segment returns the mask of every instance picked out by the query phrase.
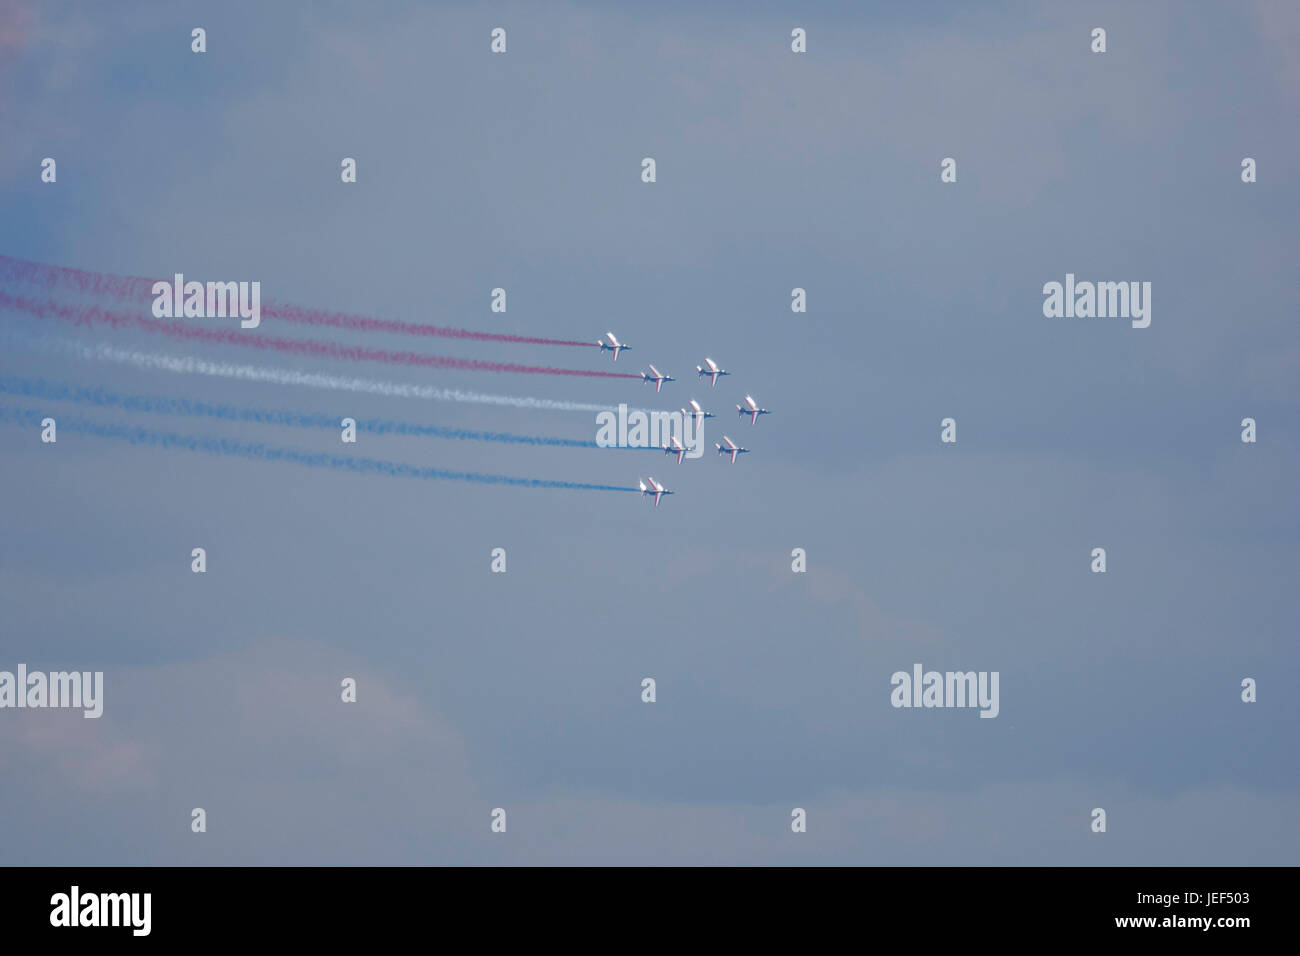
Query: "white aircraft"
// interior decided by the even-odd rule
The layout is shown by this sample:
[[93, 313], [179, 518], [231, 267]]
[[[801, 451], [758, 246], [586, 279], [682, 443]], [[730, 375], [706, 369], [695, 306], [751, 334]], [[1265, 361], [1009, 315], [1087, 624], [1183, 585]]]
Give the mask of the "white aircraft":
[[616, 363], [620, 350], [625, 350], [630, 348], [630, 346], [620, 343], [612, 332], [606, 332], [603, 340], [598, 340], [596, 344], [598, 344], [602, 352], [608, 350], [613, 352], [613, 359]]
[[686, 450], [678, 438], [674, 435], [670, 435], [668, 442], [663, 447], [666, 454], [677, 454], [677, 464], [682, 464], [683, 456]]
[[700, 405], [696, 400], [692, 399], [690, 402], [690, 410], [684, 408], [680, 410], [684, 417], [693, 417], [698, 421], [702, 421], [706, 419], [716, 417], [714, 414], [704, 411]]
[[730, 454], [732, 465], [736, 462], [737, 456], [741, 453], [746, 453], [750, 450], [738, 446], [728, 437], [723, 435], [723, 444], [714, 443], [719, 455]]
[[675, 378], [666, 375], [660, 372], [652, 364], [648, 366], [649, 370], [649, 375], [645, 372], [641, 373], [644, 383], [654, 382], [656, 385], [656, 392], [660, 392], [663, 382], [675, 381]]
[[760, 408], [751, 396], [747, 395], [744, 400], [744, 404], [736, 406], [741, 417], [747, 414], [751, 415], [751, 424], [756, 424], [757, 419], [760, 415], [771, 413], [766, 409]]
[[639, 482], [642, 496], [653, 496], [655, 505], [658, 506], [661, 497], [665, 495], [670, 495], [674, 493], [668, 490], [652, 478], [654, 477], [648, 477], [649, 486], [648, 488], [646, 482]]
[[717, 377], [732, 374], [727, 371], [720, 368], [714, 360], [706, 357], [704, 366], [697, 366], [698, 377], [711, 377], [712, 382], [712, 386], [716, 387]]

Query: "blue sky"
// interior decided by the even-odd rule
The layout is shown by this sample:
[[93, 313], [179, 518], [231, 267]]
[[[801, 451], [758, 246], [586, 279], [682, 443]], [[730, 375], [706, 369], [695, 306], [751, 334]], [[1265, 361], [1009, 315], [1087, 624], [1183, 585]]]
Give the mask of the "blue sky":
[[[1300, 463], [1294, 285], [1300, 18], [1291, 4], [1018, 4], [877, 9], [866, 5], [384, 5], [377, 15], [346, 5], [42, 5], [0, 3], [0, 254], [112, 273], [260, 280], [265, 297], [412, 321], [591, 341], [609, 328], [637, 347], [617, 367], [653, 362], [675, 376], [659, 408], [698, 398], [719, 413], [705, 439], [727, 433], [754, 451], [735, 466], [621, 451], [506, 447], [363, 434], [355, 454], [446, 468], [634, 486], [647, 469], [678, 492], [656, 509], [630, 495], [412, 482], [133, 447], [69, 434], [44, 447], [30, 431], [3, 425], [0, 665], [105, 670], [105, 714], [0, 711], [4, 863], [580, 863], [1293, 864], [1297, 861], [1295, 476]], [[582, 439], [595, 438], [595, 415], [390, 399], [141, 371], [30, 349], [8, 339], [0, 373], [142, 394]], [[598, 403], [650, 403], [639, 384], [349, 365], [174, 343], [141, 333], [60, 327], [4, 312], [10, 332], [415, 383]], [[918, 662], [937, 669], [1000, 671], [1001, 714], [891, 708], [889, 676]], [[1152, 324], [1043, 318], [1041, 288], [1065, 277], [1152, 282]], [[56, 407], [58, 413], [338, 453], [332, 433]], [[438, 341], [413, 346], [439, 354], [606, 369], [610, 358], [579, 350]], [[709, 391], [685, 374], [708, 354], [736, 373]], [[748, 391], [774, 412], [752, 428], [725, 414]], [[358, 704], [339, 703], [341, 677], [358, 678]], [[958, 444], [940, 445], [939, 420], [957, 418]], [[494, 26], [508, 29], [508, 54], [487, 52]], [[341, 157], [358, 159], [359, 182], [339, 183]], [[507, 548], [509, 572], [489, 573], [491, 548]], [[792, 27], [808, 29], [808, 54], [789, 52]], [[1094, 26], [1108, 29], [1108, 53], [1087, 51]], [[507, 808], [508, 833], [489, 833], [491, 808]], [[42, 157], [58, 159], [58, 183], [39, 182]], [[938, 182], [944, 156], [958, 159], [957, 184]], [[208, 549], [208, 573], [189, 573], [194, 546]], [[809, 810], [808, 833], [789, 832], [794, 806]], [[208, 53], [189, 52], [192, 27], [208, 30]], [[658, 182], [640, 183], [641, 157], [656, 157]], [[1258, 160], [1259, 182], [1240, 182], [1242, 156]], [[1108, 549], [1107, 574], [1088, 572], [1095, 546]], [[1259, 421], [1258, 443], [1238, 440], [1244, 416]], [[1095, 806], [1110, 814], [1106, 835], [1087, 829]], [[1259, 702], [1240, 703], [1245, 676], [1259, 680]], [[190, 808], [202, 806], [209, 832], [189, 832]], [[496, 286], [508, 289], [508, 313], [488, 311]], [[807, 549], [808, 573], [790, 573], [793, 547]], [[789, 311], [793, 287], [807, 289], [808, 313]], [[658, 702], [640, 702], [644, 676], [657, 679]], [[398, 349], [392, 336], [335, 338]]]

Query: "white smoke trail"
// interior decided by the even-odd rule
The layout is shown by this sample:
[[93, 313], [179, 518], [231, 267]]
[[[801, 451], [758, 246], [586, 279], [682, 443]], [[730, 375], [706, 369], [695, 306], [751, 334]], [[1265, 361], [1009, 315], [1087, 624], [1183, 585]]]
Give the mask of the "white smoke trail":
[[193, 374], [275, 384], [357, 392], [391, 397], [484, 404], [548, 410], [596, 412], [609, 410], [609, 405], [586, 403], [522, 396], [498, 395], [421, 385], [299, 371], [293, 369], [209, 361], [189, 356], [179, 356], [121, 348], [104, 344], [90, 345], [79, 342], [32, 338], [10, 334], [9, 336], [41, 349], [66, 352], [87, 360], [112, 362], [144, 369], [184, 374]]

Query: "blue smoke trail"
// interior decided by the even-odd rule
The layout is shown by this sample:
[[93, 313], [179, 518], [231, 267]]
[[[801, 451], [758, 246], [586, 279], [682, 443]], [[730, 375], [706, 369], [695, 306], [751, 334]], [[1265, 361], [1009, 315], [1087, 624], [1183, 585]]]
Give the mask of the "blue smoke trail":
[[[124, 439], [132, 444], [160, 448], [178, 448], [212, 454], [294, 463], [306, 466], [358, 473], [432, 480], [451, 480], [483, 484], [582, 490], [637, 492], [638, 488], [566, 481], [523, 478], [470, 472], [459, 472], [366, 458], [307, 452], [221, 438], [211, 438], [156, 431], [136, 426], [105, 424], [78, 418], [59, 417], [56, 424], [60, 430], [88, 434], [110, 439]], [[22, 425], [37, 429], [47, 415], [30, 409], [0, 405], [0, 422]]]
[[[99, 387], [87, 387], [52, 384], [40, 379], [34, 380], [12, 378], [0, 380], [0, 392], [24, 397], [89, 404], [97, 407], [139, 412], [166, 414], [306, 428], [338, 429], [341, 421], [337, 416], [267, 409], [247, 408], [175, 398], [120, 395]], [[391, 420], [367, 420], [357, 419], [357, 430], [375, 434], [390, 434], [574, 448], [607, 448], [594, 441], [488, 432]]]

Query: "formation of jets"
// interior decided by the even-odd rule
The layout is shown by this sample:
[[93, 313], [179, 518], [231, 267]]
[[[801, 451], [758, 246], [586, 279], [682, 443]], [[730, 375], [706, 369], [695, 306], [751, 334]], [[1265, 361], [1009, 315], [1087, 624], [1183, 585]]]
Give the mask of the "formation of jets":
[[[711, 387], [716, 387], [719, 378], [731, 374], [710, 357], [705, 357], [703, 365], [697, 365], [697, 377], [709, 379]], [[746, 395], [741, 404], [736, 405], [739, 417], [750, 416], [751, 425], [756, 425], [759, 416], [771, 413], [768, 409], [762, 408], [751, 395]], [[657, 507], [662, 497], [674, 493], [650, 476], [639, 484], [642, 496], [652, 496]], [[676, 381], [674, 377], [659, 371], [653, 364], [648, 364], [648, 371], [640, 373], [644, 385], [654, 383], [656, 393], [660, 392], [664, 383]], [[749, 449], [741, 447], [724, 434], [721, 443], [714, 443], [719, 455], [728, 455], [733, 465], [741, 454], [748, 453]], [[602, 352], [611, 351], [615, 362], [620, 352], [631, 347], [620, 342], [612, 332], [608, 332], [596, 343]], [[680, 409], [684, 419], [691, 416], [699, 426], [705, 419], [717, 417], [712, 413], [704, 410], [698, 401], [691, 399], [688, 408]], [[663, 448], [665, 454], [676, 456], [678, 464], [682, 463], [686, 450], [679, 438], [672, 434]]]

